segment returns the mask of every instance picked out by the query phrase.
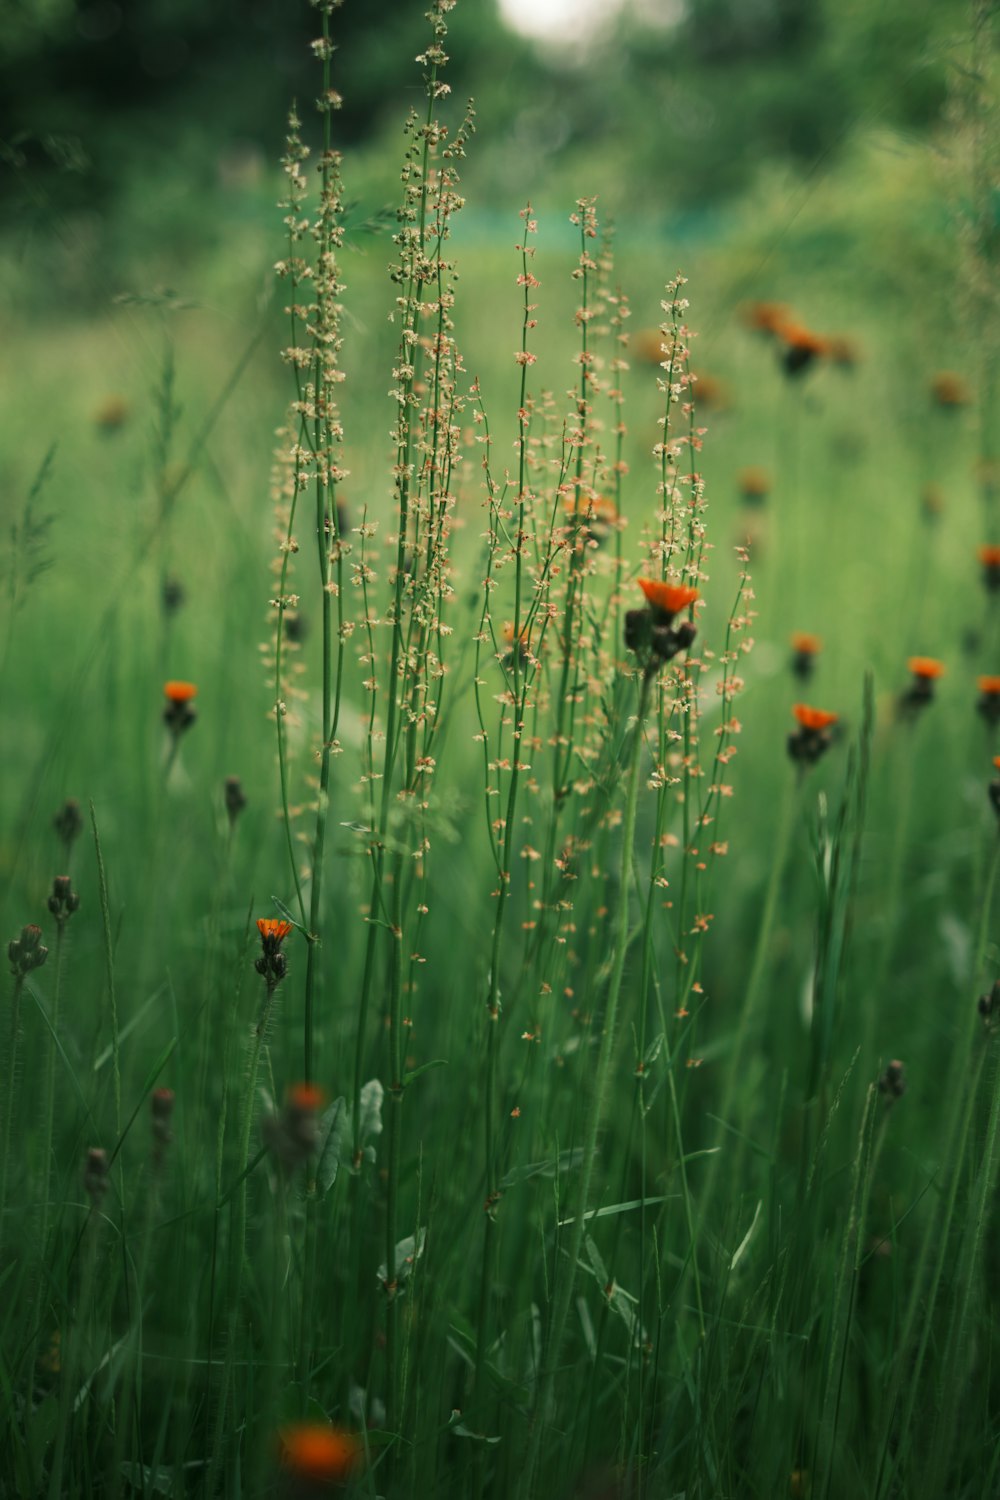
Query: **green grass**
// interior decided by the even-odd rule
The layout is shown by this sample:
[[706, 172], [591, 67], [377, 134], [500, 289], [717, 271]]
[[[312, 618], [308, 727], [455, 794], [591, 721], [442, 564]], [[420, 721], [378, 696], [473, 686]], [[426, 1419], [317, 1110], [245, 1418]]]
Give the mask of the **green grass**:
[[[772, 181], [689, 266], [690, 314], [664, 291], [664, 245], [620, 226], [614, 246], [544, 214], [523, 258], [524, 221], [458, 215], [442, 253], [432, 234], [437, 190], [418, 174], [408, 247], [349, 218], [341, 250], [330, 220], [320, 230], [346, 288], [319, 298], [337, 354], [331, 408], [305, 415], [293, 552], [275, 433], [297, 388], [278, 351], [309, 336], [288, 331], [288, 281], [263, 302], [264, 268], [290, 252], [257, 204], [190, 269], [161, 244], [140, 291], [171, 282], [197, 306], [130, 301], [78, 316], [39, 305], [58, 253], [4, 262], [7, 291], [29, 289], [6, 340], [15, 380], [0, 395], [12, 532], [5, 572], [0, 900], [9, 938], [38, 923], [48, 961], [17, 978], [0, 1040], [4, 1196], [0, 1255], [4, 1494], [299, 1494], [277, 1460], [277, 1430], [310, 1419], [363, 1435], [356, 1491], [373, 1496], [587, 1494], [708, 1497], [981, 1496], [996, 1487], [997, 1030], [976, 1009], [996, 976], [997, 823], [987, 795], [995, 737], [975, 711], [978, 674], [1000, 671], [997, 599], [983, 588], [976, 546], [996, 539], [994, 501], [975, 473], [994, 436], [974, 405], [944, 412], [927, 393], [939, 365], [977, 379], [990, 334], [970, 340], [934, 279], [949, 250], [940, 228], [886, 294], [890, 266], [827, 267], [836, 209], [868, 184], [846, 242], [856, 246], [884, 212], [877, 142], [795, 217]], [[678, 382], [689, 368], [680, 321], [702, 328], [689, 364], [729, 392], [723, 409], [672, 416], [679, 480], [658, 454], [664, 376], [635, 355], [615, 373], [616, 287], [630, 296], [632, 332], [666, 323]], [[698, 638], [657, 672], [623, 645], [620, 620], [667, 565], [699, 580]], [[772, 345], [740, 322], [740, 302], [764, 294], [791, 302], [811, 325], [858, 340], [858, 365], [784, 376]], [[815, 767], [800, 773], [785, 748], [801, 700], [838, 712], [842, 732]], [[284, 803], [275, 728], [274, 597], [295, 593], [307, 632], [282, 644]], [[626, 524], [592, 548], [564, 504], [591, 491], [616, 498]], [[295, 1151], [287, 1093], [308, 1078], [324, 1091], [315, 1151]], [[946, 663], [932, 703], [908, 718], [897, 712], [912, 654]], [[287, 976], [267, 990], [255, 920], [288, 915]], [[173, 743], [162, 721], [164, 681], [197, 683], [196, 723]], [[814, 681], [798, 684], [788, 669], [793, 629], [823, 636]], [[84, 827], [68, 856], [51, 823], [67, 796], [79, 799]], [[81, 907], [61, 924], [46, 905], [54, 877], [69, 872]], [[755, 510], [740, 501], [738, 473], [763, 464], [772, 492]], [[930, 350], [898, 327], [900, 308], [953, 335]], [[333, 491], [314, 482], [311, 448], [350, 470]], [[150, 1122], [155, 1090], [174, 1092], [169, 1144]], [[231, 830], [222, 785], [235, 774], [248, 800]], [[912, 158], [905, 204], [938, 200]], [[337, 564], [336, 528], [334, 499], [347, 506], [349, 552]], [[897, 1057], [909, 1083], [899, 1099], [878, 1084]], [[113, 394], [127, 403], [117, 428], [94, 421]], [[398, 422], [454, 403], [449, 426]], [[921, 515], [926, 484], [945, 492], [939, 521]], [[458, 368], [440, 295], [453, 289]], [[401, 329], [417, 335], [410, 369], [397, 358]], [[162, 585], [177, 579], [185, 599], [166, 612]], [[784, 204], [770, 232], [751, 209]]]

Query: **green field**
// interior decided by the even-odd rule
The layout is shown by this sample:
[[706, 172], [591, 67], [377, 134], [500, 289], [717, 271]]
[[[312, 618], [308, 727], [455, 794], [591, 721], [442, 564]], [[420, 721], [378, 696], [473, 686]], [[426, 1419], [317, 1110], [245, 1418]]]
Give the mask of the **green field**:
[[[0, 1038], [0, 1496], [101, 1496], [642, 1497], [646, 1500], [977, 1500], [1000, 1491], [1000, 1077], [1000, 839], [1000, 534], [997, 411], [995, 59], [981, 38], [974, 109], [960, 78], [937, 132], [918, 139], [868, 118], [826, 171], [767, 164], [742, 195], [684, 212], [630, 200], [620, 166], [593, 149], [593, 183], [567, 169], [514, 197], [496, 186], [497, 128], [484, 121], [491, 175], [450, 152], [463, 118], [430, 60], [412, 70], [418, 115], [394, 160], [383, 136], [338, 158], [337, 115], [302, 110], [305, 148], [186, 189], [187, 151], [161, 183], [130, 177], [102, 218], [59, 208], [49, 182], [0, 244], [4, 344], [0, 897], [12, 972]], [[336, 53], [316, 61], [316, 93], [350, 72]]]

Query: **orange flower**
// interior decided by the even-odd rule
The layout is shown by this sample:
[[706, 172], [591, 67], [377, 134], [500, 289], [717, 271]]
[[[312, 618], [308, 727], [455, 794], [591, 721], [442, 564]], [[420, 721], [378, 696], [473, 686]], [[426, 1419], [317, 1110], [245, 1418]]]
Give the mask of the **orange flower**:
[[613, 501], [606, 497], [600, 495], [592, 497], [579, 496], [567, 499], [564, 503], [564, 510], [570, 522], [578, 520], [593, 520], [610, 526], [618, 520], [618, 511]]
[[993, 764], [996, 769], [1000, 772], [1000, 755], [993, 757]]
[[742, 322], [753, 331], [771, 335], [779, 334], [785, 325], [790, 324], [792, 317], [791, 309], [788, 305], [769, 301], [755, 301], [742, 308]]
[[776, 330], [779, 336], [789, 348], [799, 351], [807, 357], [819, 356], [829, 352], [830, 345], [827, 339], [798, 324], [786, 323]]
[[971, 400], [971, 391], [963, 377], [954, 371], [939, 371], [933, 377], [929, 386], [933, 400], [941, 407], [952, 408], [967, 405]]
[[978, 683], [979, 691], [984, 695], [989, 697], [1000, 695], [1000, 675], [985, 675], [978, 678]]
[[749, 466], [744, 468], [739, 472], [738, 479], [739, 490], [744, 499], [753, 500], [760, 500], [768, 495], [771, 485], [770, 478], [766, 470], [758, 466]]
[[298, 1478], [317, 1485], [335, 1485], [349, 1478], [358, 1468], [363, 1455], [363, 1448], [357, 1436], [349, 1431], [319, 1422], [301, 1422], [282, 1428], [278, 1434], [280, 1449], [280, 1462], [285, 1469]]
[[977, 554], [980, 562], [987, 568], [1000, 568], [1000, 544], [983, 544], [978, 549]]
[[318, 1085], [307, 1083], [300, 1083], [290, 1087], [287, 1094], [288, 1105], [293, 1109], [302, 1113], [316, 1113], [322, 1108], [325, 1102], [325, 1093]]
[[164, 695], [170, 704], [185, 704], [197, 696], [198, 688], [194, 683], [170, 680], [164, 684]]
[[699, 598], [699, 589], [687, 585], [673, 584], [653, 579], [639, 578], [637, 582], [651, 607], [660, 614], [671, 618]]
[[908, 661], [908, 670], [921, 681], [929, 681], [937, 679], [944, 675], [946, 670], [944, 666], [935, 659], [924, 657], [911, 657]]
[[810, 656], [814, 655], [820, 651], [822, 647], [821, 639], [813, 634], [802, 632], [794, 632], [791, 637], [791, 644], [794, 651], [800, 654]]
[[792, 711], [797, 721], [803, 729], [813, 732], [820, 732], [836, 723], [838, 719], [838, 714], [802, 704], [795, 704]]
[[256, 924], [262, 939], [266, 946], [269, 942], [275, 945], [280, 944], [292, 929], [292, 923], [286, 920], [270, 918], [258, 918]]
[[665, 335], [659, 330], [646, 329], [637, 331], [630, 340], [630, 346], [641, 360], [652, 365], [659, 365], [667, 359], [668, 346]]

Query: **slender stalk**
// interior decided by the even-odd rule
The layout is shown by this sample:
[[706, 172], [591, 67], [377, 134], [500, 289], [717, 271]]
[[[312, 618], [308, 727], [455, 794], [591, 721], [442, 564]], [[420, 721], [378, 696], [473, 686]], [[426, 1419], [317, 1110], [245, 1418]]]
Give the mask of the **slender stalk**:
[[527, 1500], [534, 1492], [538, 1458], [575, 1283], [577, 1267], [584, 1239], [587, 1208], [600, 1128], [603, 1121], [616, 1033], [617, 1015], [629, 935], [629, 900], [643, 732], [653, 675], [648, 669], [643, 675], [637, 718], [633, 731], [623, 828], [618, 917], [612, 968], [594, 1080], [583, 1129], [581, 1175], [575, 1215], [566, 1260], [558, 1279], [553, 1310], [532, 1416], [527, 1451], [518, 1493]]
[[25, 975], [19, 972], [15, 976], [11, 1000], [10, 1025], [7, 1062], [6, 1095], [4, 1106], [3, 1139], [0, 1149], [0, 1251], [2, 1251], [5, 1233], [10, 1145], [12, 1137], [17, 1085], [17, 1059], [20, 1025], [20, 1009]]

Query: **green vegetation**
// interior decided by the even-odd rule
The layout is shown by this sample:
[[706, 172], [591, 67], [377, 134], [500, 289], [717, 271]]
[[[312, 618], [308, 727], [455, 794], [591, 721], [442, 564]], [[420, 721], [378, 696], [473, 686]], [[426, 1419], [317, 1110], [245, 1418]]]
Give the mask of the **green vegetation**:
[[[189, 198], [127, 172], [99, 218], [71, 198], [59, 210], [43, 173], [6, 241], [0, 905], [12, 972], [0, 1028], [0, 1494], [938, 1498], [994, 1494], [999, 1466], [1000, 564], [996, 392], [996, 65], [989, 11], [979, 8], [945, 52], [967, 63], [921, 101], [863, 67], [854, 111], [884, 83], [895, 109], [841, 143], [828, 175], [783, 162], [774, 144], [746, 192], [693, 221], [630, 211], [609, 182], [616, 221], [572, 187], [556, 208], [557, 172], [531, 206], [503, 195], [497, 168], [510, 147], [493, 134], [478, 177], [473, 116], [444, 91], [448, 5], [425, 22], [400, 179], [377, 130], [342, 158], [330, 90], [351, 88], [340, 10], [316, 7], [313, 77], [276, 169], [195, 176]], [[808, 60], [802, 77], [875, 33], [849, 7], [838, 31], [796, 28], [794, 5], [760, 46]], [[715, 66], [694, 9], [682, 33], [692, 88]], [[578, 138], [559, 168], [562, 186], [587, 163]], [[907, 33], [939, 61], [936, 29]]]

